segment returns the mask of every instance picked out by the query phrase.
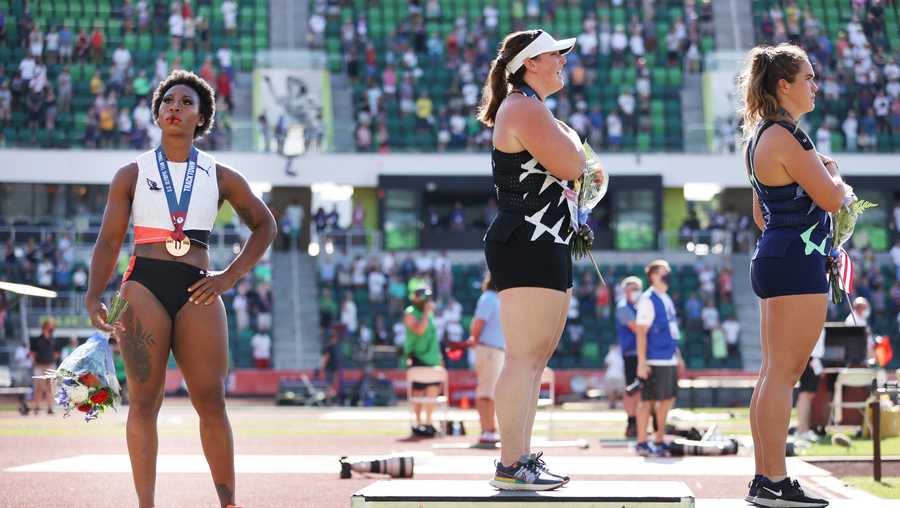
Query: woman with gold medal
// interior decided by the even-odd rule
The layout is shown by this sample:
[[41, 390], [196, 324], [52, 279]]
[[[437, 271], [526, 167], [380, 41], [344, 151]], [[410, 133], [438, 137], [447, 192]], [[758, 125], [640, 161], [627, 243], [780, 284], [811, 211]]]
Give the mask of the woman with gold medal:
[[[166, 367], [170, 351], [174, 354], [200, 421], [201, 442], [221, 507], [234, 506], [235, 488], [233, 439], [224, 401], [224, 385], [228, 367], [228, 342], [225, 310], [221, 296], [257, 263], [276, 235], [275, 220], [264, 203], [252, 193], [245, 177], [193, 146], [193, 141], [211, 131], [215, 112], [214, 90], [204, 80], [187, 71], [175, 71], [153, 92], [152, 113], [162, 131], [162, 146], [143, 154], [117, 171], [111, 183], [101, 229], [93, 252], [86, 304], [93, 326], [117, 336], [124, 357], [129, 399], [126, 435], [136, 494], [141, 508], [154, 506], [157, 448], [157, 417], [163, 397]], [[242, 250], [223, 272], [209, 272], [208, 237], [218, 210], [226, 199], [252, 232]], [[116, 328], [105, 324], [107, 310], [100, 298], [111, 277], [131, 217], [134, 227], [134, 250], [120, 290], [129, 306]]]

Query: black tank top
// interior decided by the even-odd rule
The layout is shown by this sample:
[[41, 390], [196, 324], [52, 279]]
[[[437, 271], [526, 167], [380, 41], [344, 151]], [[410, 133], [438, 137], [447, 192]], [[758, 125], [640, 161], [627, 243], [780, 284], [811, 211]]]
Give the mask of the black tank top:
[[[544, 168], [529, 152], [507, 153], [494, 148], [492, 152], [492, 171], [499, 212], [485, 235], [485, 240], [506, 241], [512, 233], [524, 223], [529, 241], [549, 241], [559, 244], [568, 245], [573, 233], [571, 213], [566, 198], [566, 191], [571, 189], [571, 183], [556, 177]], [[522, 86], [517, 92], [529, 97], [537, 97], [536, 93], [528, 86]]]

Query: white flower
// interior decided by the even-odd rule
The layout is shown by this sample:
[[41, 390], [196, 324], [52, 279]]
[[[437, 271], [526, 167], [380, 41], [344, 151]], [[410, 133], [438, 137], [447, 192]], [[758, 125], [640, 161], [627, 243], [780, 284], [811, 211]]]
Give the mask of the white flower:
[[69, 398], [72, 403], [77, 405], [81, 404], [85, 402], [89, 399], [89, 388], [79, 383], [74, 386], [68, 388], [67, 393], [68, 391]]

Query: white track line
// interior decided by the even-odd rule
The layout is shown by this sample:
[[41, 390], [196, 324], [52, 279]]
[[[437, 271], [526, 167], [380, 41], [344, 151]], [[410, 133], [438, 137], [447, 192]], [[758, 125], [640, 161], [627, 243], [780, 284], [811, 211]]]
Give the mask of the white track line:
[[[689, 457], [682, 459], [645, 459], [638, 457], [565, 456], [552, 455], [545, 457], [551, 469], [584, 475], [611, 476], [657, 476], [669, 478], [689, 476], [714, 477], [748, 477], [753, 470], [753, 459], [748, 457]], [[339, 471], [338, 455], [236, 455], [235, 460], [236, 472], [248, 474], [306, 473], [335, 474]], [[376, 457], [353, 457], [354, 461], [401, 455], [415, 456], [415, 473], [441, 475], [474, 474], [490, 475], [494, 470], [493, 455], [434, 455], [420, 451], [410, 452], [397, 451]], [[67, 473], [90, 471], [101, 473], [130, 473], [130, 463], [127, 454], [80, 455], [8, 468], [5, 472], [46, 472]], [[157, 472], [162, 473], [208, 473], [208, 465], [202, 455], [181, 455], [163, 454], [158, 457]], [[788, 458], [788, 470], [794, 477], [828, 476], [828, 472], [797, 459]]]

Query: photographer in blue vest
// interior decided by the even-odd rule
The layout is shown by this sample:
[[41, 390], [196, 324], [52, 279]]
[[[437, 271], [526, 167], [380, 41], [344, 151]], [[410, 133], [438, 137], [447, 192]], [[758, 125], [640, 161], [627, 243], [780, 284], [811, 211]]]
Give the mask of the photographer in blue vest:
[[[636, 318], [637, 376], [644, 381], [637, 413], [637, 454], [644, 456], [666, 456], [667, 446], [663, 440], [667, 415], [675, 399], [677, 387], [677, 368], [682, 361], [678, 348], [679, 331], [674, 303], [667, 294], [671, 269], [665, 260], [655, 260], [648, 264], [645, 269], [650, 288], [643, 293], [638, 301]], [[655, 410], [656, 423], [655, 442], [648, 442], [647, 426], [651, 410]]]
[[[621, 281], [622, 297], [617, 303], [616, 314], [616, 333], [624, 365], [625, 379], [626, 386], [630, 385], [637, 379], [637, 354], [636, 335], [637, 325], [636, 321], [637, 309], [637, 303], [642, 293], [643, 283], [641, 279], [635, 276], [628, 276]], [[632, 438], [637, 436], [637, 428], [636, 419], [637, 407], [641, 399], [639, 390], [631, 393], [626, 392], [623, 398], [623, 403], [627, 416], [626, 438]]]

